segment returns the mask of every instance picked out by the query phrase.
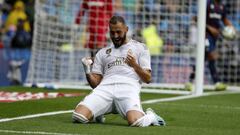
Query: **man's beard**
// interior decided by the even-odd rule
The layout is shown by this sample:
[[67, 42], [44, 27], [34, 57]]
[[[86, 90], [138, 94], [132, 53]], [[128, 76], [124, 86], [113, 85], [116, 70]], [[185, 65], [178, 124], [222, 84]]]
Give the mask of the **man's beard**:
[[115, 48], [119, 48], [122, 44], [123, 45], [126, 39], [126, 32], [123, 37], [121, 37], [119, 41], [114, 41], [116, 40], [112, 39], [113, 45], [114, 43]]

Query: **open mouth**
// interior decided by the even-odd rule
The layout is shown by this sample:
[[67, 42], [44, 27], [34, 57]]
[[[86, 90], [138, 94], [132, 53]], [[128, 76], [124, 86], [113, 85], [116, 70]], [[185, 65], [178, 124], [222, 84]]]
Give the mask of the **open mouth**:
[[119, 38], [115, 39], [114, 38], [114, 42], [120, 42], [122, 40]]

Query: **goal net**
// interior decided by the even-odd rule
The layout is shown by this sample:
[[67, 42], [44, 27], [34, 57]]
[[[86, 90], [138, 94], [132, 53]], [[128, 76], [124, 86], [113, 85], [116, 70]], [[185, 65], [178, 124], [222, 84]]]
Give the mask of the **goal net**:
[[[152, 59], [152, 83], [145, 86], [149, 88], [158, 87], [177, 90], [184, 89], [185, 84], [189, 81], [189, 76], [192, 71], [192, 67], [196, 62], [196, 52], [197, 30], [194, 16], [197, 15], [198, 5], [197, 0], [104, 0], [94, 1], [83, 4], [83, 0], [35, 0], [35, 12], [34, 35], [32, 49], [32, 53], [26, 81], [26, 85], [38, 84], [45, 86], [50, 84], [54, 84], [60, 87], [71, 87], [79, 88], [79, 86], [86, 86], [87, 83], [81, 62], [81, 58], [85, 56], [90, 56], [90, 51], [89, 47], [96, 47], [110, 43], [109, 35], [105, 31], [105, 24], [111, 15], [123, 15], [129, 27], [128, 37], [146, 43], [150, 51]], [[217, 61], [217, 67], [221, 81], [231, 86], [238, 86], [240, 81], [239, 37], [235, 40], [229, 41], [221, 39], [217, 42], [220, 57]], [[238, 31], [240, 30], [239, 24], [240, 16], [240, 0], [222, 0], [226, 5], [229, 19], [233, 22], [233, 24]], [[205, 66], [204, 74], [204, 84], [209, 85], [213, 84], [207, 66]]]

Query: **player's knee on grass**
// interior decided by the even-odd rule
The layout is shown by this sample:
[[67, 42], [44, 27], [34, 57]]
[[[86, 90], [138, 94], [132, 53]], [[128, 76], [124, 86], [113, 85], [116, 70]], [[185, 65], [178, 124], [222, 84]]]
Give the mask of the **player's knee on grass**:
[[72, 115], [73, 122], [78, 123], [88, 123], [89, 121], [85, 116], [81, 114], [74, 111]]
[[159, 122], [159, 118], [161, 118], [161, 120], [164, 126], [165, 123], [163, 119], [155, 114], [152, 109], [147, 109], [146, 113], [144, 115], [143, 113], [134, 111], [129, 113], [128, 111], [127, 116], [127, 118], [130, 126], [133, 127], [146, 127], [151, 125], [155, 125], [160, 126]]
[[93, 115], [90, 109], [84, 105], [80, 104], [78, 104], [74, 111], [76, 114], [80, 114], [84, 116], [86, 119], [91, 120], [93, 116]]
[[145, 120], [144, 116], [138, 119], [129, 125], [132, 127], [145, 127], [149, 125], [144, 125], [144, 118]]
[[153, 119], [154, 116], [147, 114], [142, 117], [138, 119], [129, 126], [134, 127], [147, 127], [151, 125], [153, 125], [153, 121], [154, 117]]
[[128, 111], [127, 114], [127, 120], [129, 125], [131, 125], [143, 117], [145, 115], [143, 113], [138, 111], [132, 110], [133, 111]]

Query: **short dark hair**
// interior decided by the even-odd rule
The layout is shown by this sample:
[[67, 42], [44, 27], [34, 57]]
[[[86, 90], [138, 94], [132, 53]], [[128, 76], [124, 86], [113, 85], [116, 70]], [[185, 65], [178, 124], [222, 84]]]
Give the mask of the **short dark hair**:
[[112, 16], [109, 22], [109, 24], [117, 24], [119, 22], [125, 25], [126, 25], [124, 18], [121, 16]]

